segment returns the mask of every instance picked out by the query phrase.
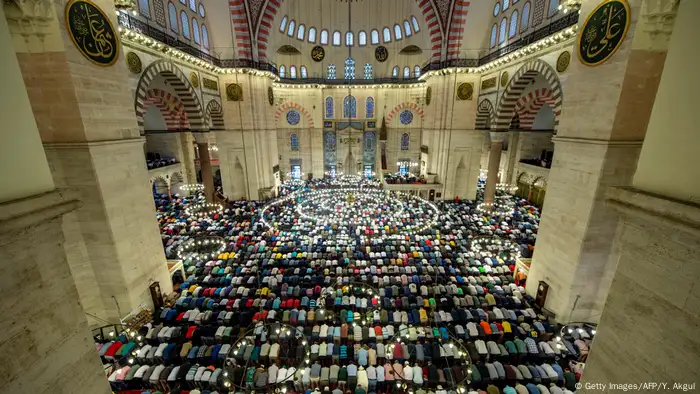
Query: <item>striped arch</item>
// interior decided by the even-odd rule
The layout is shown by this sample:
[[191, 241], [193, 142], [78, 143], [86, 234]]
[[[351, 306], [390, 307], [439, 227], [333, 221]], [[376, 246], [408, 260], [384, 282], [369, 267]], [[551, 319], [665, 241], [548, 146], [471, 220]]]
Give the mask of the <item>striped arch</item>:
[[275, 123], [277, 124], [278, 120], [280, 119], [281, 115], [286, 114], [287, 110], [294, 109], [301, 113], [307, 120], [309, 127], [312, 128], [314, 127], [314, 122], [312, 117], [306, 109], [301, 105], [297, 103], [291, 102], [282, 104], [276, 111], [275, 114]]
[[280, 7], [282, 0], [266, 0], [266, 4], [258, 27], [256, 36], [257, 40], [258, 60], [260, 62], [267, 62], [267, 47], [269, 38], [273, 30], [274, 19]]
[[[554, 69], [547, 63], [539, 59], [535, 59], [526, 63], [514, 74], [500, 99], [496, 114], [496, 129], [501, 131], [508, 130], [512, 119], [516, 112], [516, 106], [523, 92], [530, 85], [537, 75], [541, 75], [548, 81], [551, 92], [551, 98], [554, 102], [552, 109], [555, 114], [560, 114], [563, 100], [562, 87]], [[560, 116], [556, 115], [554, 128], [557, 128]]]
[[548, 104], [553, 110], [555, 117], [555, 125], [561, 112], [561, 111], [556, 112], [554, 109], [557, 104], [550, 89], [546, 88], [539, 88], [523, 96], [517, 101], [515, 111], [519, 116], [521, 129], [527, 130], [531, 130], [538, 113], [544, 104]]
[[135, 112], [140, 132], [144, 133], [144, 126], [145, 102], [147, 98], [148, 89], [152, 82], [158, 75], [162, 75], [166, 81], [174, 90], [178, 99], [182, 102], [190, 127], [194, 131], [203, 131], [207, 130], [204, 121], [202, 106], [198, 97], [185, 75], [173, 64], [164, 60], [158, 60], [146, 68], [141, 77], [137, 85], [135, 103]]
[[475, 125], [475, 129], [480, 130], [487, 130], [494, 126], [494, 120], [495, 114], [492, 103], [487, 99], [485, 99], [478, 105]]
[[442, 41], [443, 36], [442, 36], [440, 23], [431, 0], [416, 0], [417, 3], [423, 14], [429, 33], [431, 45], [431, 56], [430, 63], [438, 63], [441, 61]]
[[220, 103], [216, 100], [212, 99], [207, 105], [205, 112], [205, 125], [209, 126], [211, 123], [210, 130], [225, 130], [223, 115], [223, 111]]
[[252, 60], [252, 49], [251, 30], [248, 22], [249, 20], [246, 13], [245, 2], [244, 0], [228, 0], [231, 22], [235, 36], [235, 43], [237, 50], [238, 58]]
[[175, 95], [160, 89], [151, 89], [146, 94], [146, 98], [144, 102], [144, 115], [151, 105], [155, 105], [157, 107], [163, 118], [166, 126], [166, 130], [171, 131], [175, 131], [190, 128], [186, 112], [184, 110], [184, 105]]
[[389, 114], [386, 119], [387, 126], [390, 126], [393, 118], [403, 110], [406, 109], [410, 110], [416, 114], [420, 115], [421, 119], [424, 119], [424, 113], [422, 108], [416, 104], [406, 102], [408, 103], [403, 103], [396, 106]]
[[451, 23], [450, 22], [447, 43], [447, 51], [446, 56], [447, 60], [457, 59], [460, 53], [464, 31], [464, 27], [466, 20], [470, 2], [465, 0], [455, 0]]

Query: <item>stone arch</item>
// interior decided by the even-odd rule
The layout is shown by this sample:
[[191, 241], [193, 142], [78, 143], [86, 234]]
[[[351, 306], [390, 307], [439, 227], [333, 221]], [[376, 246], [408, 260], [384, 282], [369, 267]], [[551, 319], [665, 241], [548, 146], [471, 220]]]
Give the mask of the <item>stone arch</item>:
[[172, 94], [161, 89], [151, 89], [146, 94], [146, 98], [144, 101], [144, 117], [148, 109], [153, 105], [155, 105], [163, 118], [167, 130], [172, 131], [184, 129], [189, 129], [189, 124], [186, 112], [184, 110], [184, 105], [175, 94]]
[[562, 87], [556, 72], [550, 65], [540, 59], [536, 59], [526, 63], [514, 74], [500, 99], [496, 113], [496, 129], [503, 131], [508, 130], [511, 121], [516, 111], [516, 105], [524, 90], [533, 82], [537, 75], [541, 75], [547, 80], [551, 94], [551, 98], [554, 103], [552, 109], [555, 114], [555, 130], [558, 124], [563, 100]]
[[169, 194], [170, 185], [170, 181], [169, 176], [160, 175], [151, 179], [151, 183], [152, 191], [154, 187], [157, 193], [164, 194]]
[[178, 98], [183, 104], [183, 108], [187, 116], [190, 127], [193, 131], [203, 131], [207, 129], [204, 123], [204, 119], [202, 107], [200, 100], [187, 78], [180, 69], [173, 64], [165, 60], [157, 60], [146, 68], [138, 82], [136, 91], [135, 110], [139, 129], [143, 134], [144, 130], [144, 125], [145, 103], [147, 99], [147, 93], [150, 85], [158, 75], [163, 76], [166, 81], [174, 90]]
[[293, 102], [283, 103], [276, 111], [275, 114], [275, 122], [276, 126], [282, 114], [285, 114], [289, 109], [294, 109], [301, 113], [307, 120], [309, 127], [312, 128], [314, 127], [314, 122], [312, 117], [310, 113], [301, 105], [297, 103]]
[[402, 103], [396, 106], [389, 114], [386, 119], [387, 126], [390, 126], [393, 118], [397, 115], [403, 110], [406, 109], [410, 110], [414, 113], [420, 115], [421, 119], [425, 117], [423, 109], [419, 106], [414, 103], [405, 102], [407, 103]]
[[517, 176], [516, 181], [516, 183], [521, 183], [529, 185], [531, 185], [531, 177], [526, 172], [522, 172]]
[[531, 130], [537, 115], [544, 105], [545, 104], [549, 105], [554, 113], [555, 119], [556, 119], [562, 111], [554, 112], [554, 108], [557, 104], [555, 99], [553, 98], [551, 89], [546, 88], [539, 88], [541, 89], [536, 89], [520, 98], [516, 104], [515, 112], [519, 115], [521, 128], [525, 130]]
[[[238, 59], [252, 59], [252, 53], [251, 36], [252, 26], [249, 25], [249, 20], [246, 14], [246, 5], [244, 0], [229, 0], [228, 2], [230, 13], [230, 19], [235, 37], [235, 45], [237, 49]], [[253, 13], [256, 8], [258, 12], [262, 8], [259, 0], [250, 3], [255, 5], [251, 7], [251, 19], [254, 19]], [[276, 8], [274, 7], [273, 17], [282, 0], [274, 0], [271, 2], [276, 4]]]
[[542, 176], [538, 176], [532, 181], [531, 185], [537, 187], [543, 188], [546, 189], [547, 185], [547, 178], [546, 178]]
[[205, 112], [205, 125], [209, 126], [210, 130], [225, 130], [223, 111], [220, 103], [216, 100], [212, 99], [207, 105]]
[[491, 100], [485, 99], [478, 105], [475, 125], [475, 129], [480, 130], [489, 130], [494, 123], [494, 118], [495, 114]]

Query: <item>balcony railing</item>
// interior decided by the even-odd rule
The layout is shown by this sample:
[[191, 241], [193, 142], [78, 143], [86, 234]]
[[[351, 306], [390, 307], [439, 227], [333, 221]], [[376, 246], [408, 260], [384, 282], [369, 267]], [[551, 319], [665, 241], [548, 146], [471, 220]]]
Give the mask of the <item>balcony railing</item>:
[[295, 79], [287, 78], [281, 78], [279, 82], [293, 84], [316, 84], [339, 85], [364, 85], [387, 84], [412, 84], [418, 82], [418, 78], [404, 78], [382, 77], [384, 78], [364, 79], [352, 79], [354, 80], [340, 79], [314, 78], [299, 78]]

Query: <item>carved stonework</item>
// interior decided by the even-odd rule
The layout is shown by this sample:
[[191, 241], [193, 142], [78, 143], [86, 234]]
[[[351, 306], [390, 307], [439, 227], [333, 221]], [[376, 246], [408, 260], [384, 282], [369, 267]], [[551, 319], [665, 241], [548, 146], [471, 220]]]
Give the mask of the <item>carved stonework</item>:
[[667, 50], [667, 43], [670, 38], [672, 32], [675, 19], [678, 10], [679, 0], [645, 0], [642, 7], [641, 14], [641, 23], [643, 23], [643, 31], [649, 35], [652, 40], [656, 41], [660, 41], [665, 44]]
[[5, 0], [3, 5], [6, 18], [12, 33], [21, 35], [28, 42], [31, 37], [36, 38], [43, 42], [46, 36], [53, 33], [50, 28], [56, 21], [56, 16], [54, 6], [52, 0]]

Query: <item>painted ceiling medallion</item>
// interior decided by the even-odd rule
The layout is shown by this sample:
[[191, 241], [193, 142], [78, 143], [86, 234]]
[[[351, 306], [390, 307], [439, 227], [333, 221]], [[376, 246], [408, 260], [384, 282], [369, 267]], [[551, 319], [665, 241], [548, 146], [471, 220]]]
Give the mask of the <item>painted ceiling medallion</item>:
[[226, 85], [226, 92], [228, 101], [242, 101], [242, 89], [240, 85], [233, 83]]
[[67, 30], [73, 42], [82, 55], [98, 66], [106, 67], [114, 64], [119, 54], [119, 44], [117, 36], [109, 18], [98, 6], [87, 0], [72, 0], [66, 5], [65, 12], [65, 21]]
[[457, 91], [457, 98], [460, 100], [471, 100], [473, 97], [473, 84], [468, 82], [469, 83], [462, 83], [458, 86]]
[[325, 51], [323, 47], [319, 46], [316, 46], [312, 49], [311, 54], [311, 59], [317, 62], [322, 62], [325, 57]]
[[375, 59], [380, 62], [385, 62], [388, 58], [389, 54], [387, 48], [383, 46], [378, 46], [375, 50]]
[[631, 21], [630, 9], [628, 3], [624, 0], [609, 0], [598, 5], [588, 17], [580, 30], [578, 41], [578, 55], [580, 60], [584, 65], [591, 66], [597, 66], [608, 60], [617, 50], [621, 45], [625, 38]]

